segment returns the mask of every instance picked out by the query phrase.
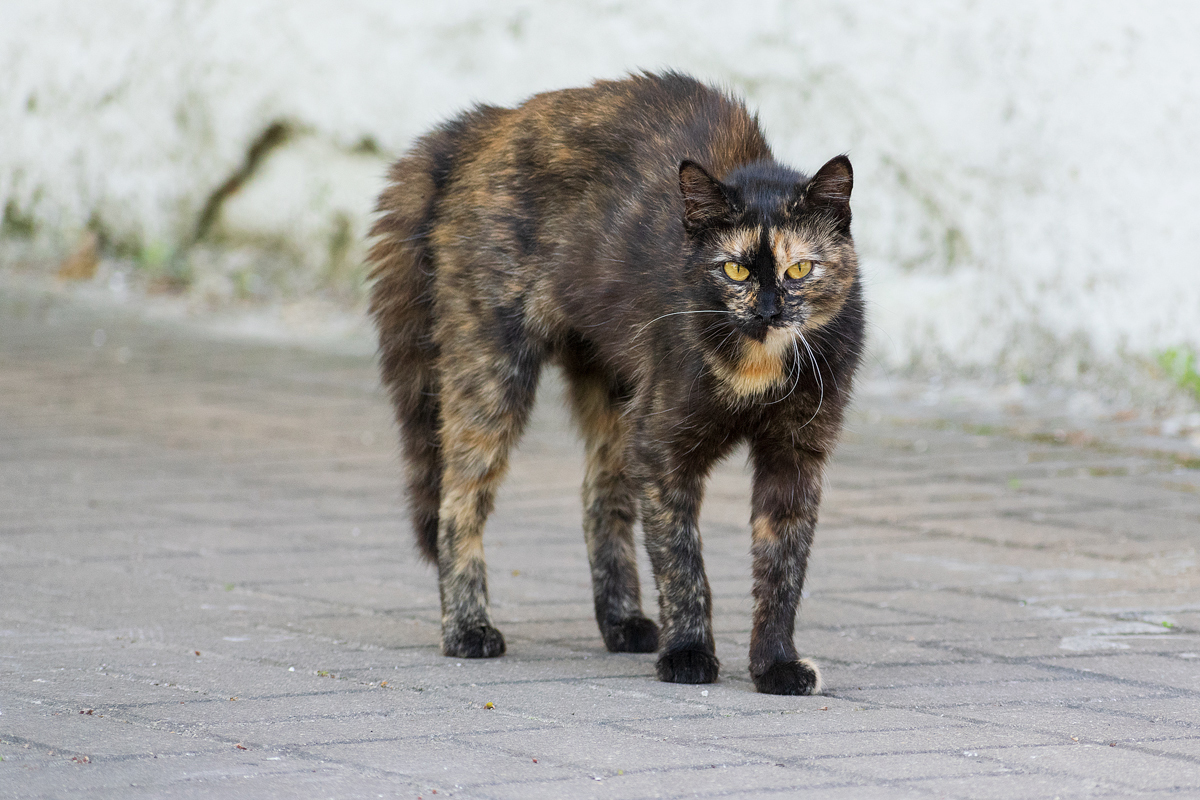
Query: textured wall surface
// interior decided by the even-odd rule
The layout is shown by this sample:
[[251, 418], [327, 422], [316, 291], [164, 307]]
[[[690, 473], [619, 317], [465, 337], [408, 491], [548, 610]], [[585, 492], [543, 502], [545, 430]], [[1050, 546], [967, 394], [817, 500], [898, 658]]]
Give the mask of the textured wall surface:
[[[280, 251], [302, 271], [334, 273], [356, 255], [385, 163], [423, 129], [473, 101], [512, 103], [534, 92], [642, 69], [679, 68], [734, 88], [756, 106], [781, 158], [810, 171], [836, 152], [848, 152], [856, 166], [856, 230], [875, 308], [874, 347], [885, 363], [979, 367], [1062, 379], [1171, 347], [1200, 347], [1200, 148], [1200, 8], [1183, 2], [1138, 6], [1114, 2], [902, 3], [765, 2], [761, 4], [610, 2], [584, 9], [567, 0], [509, 3], [458, 0], [431, 5], [387, 0], [320, 2], [86, 2], [7, 0], [0, 29], [0, 196], [9, 237], [36, 230], [37, 241], [68, 246], [90, 220], [135, 254], [177, 250], [196, 236]], [[247, 179], [219, 205], [210, 201], [240, 169]], [[243, 170], [255, 142], [264, 143], [253, 170]]]

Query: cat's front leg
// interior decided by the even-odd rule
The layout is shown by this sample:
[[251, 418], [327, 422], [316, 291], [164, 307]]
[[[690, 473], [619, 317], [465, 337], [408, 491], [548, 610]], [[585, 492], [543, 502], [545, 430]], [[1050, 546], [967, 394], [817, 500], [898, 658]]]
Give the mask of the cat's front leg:
[[660, 637], [660, 655], [656, 667], [658, 679], [668, 682], [696, 684], [716, 682], [719, 670], [712, 630], [712, 600], [701, 552], [701, 542], [697, 521], [703, 476], [693, 474], [680, 463], [673, 469], [659, 469], [659, 474], [644, 480], [641, 503], [645, 539], [658, 588], [661, 622]]
[[819, 692], [822, 678], [815, 664], [799, 657], [793, 641], [794, 625], [817, 519], [825, 454], [792, 445], [790, 436], [765, 436], [752, 443], [754, 482], [752, 501], [752, 540], [754, 613], [750, 652], [750, 673], [758, 691], [772, 694], [805, 695]]

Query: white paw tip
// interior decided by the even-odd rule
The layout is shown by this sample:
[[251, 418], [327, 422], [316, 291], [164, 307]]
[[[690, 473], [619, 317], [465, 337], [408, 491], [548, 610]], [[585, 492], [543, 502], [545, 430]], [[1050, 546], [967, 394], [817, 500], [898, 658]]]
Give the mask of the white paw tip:
[[823, 682], [820, 670], [816, 663], [810, 659], [800, 659], [799, 663], [803, 664], [813, 671], [815, 680], [810, 694], [815, 695], [820, 693], [823, 687]]

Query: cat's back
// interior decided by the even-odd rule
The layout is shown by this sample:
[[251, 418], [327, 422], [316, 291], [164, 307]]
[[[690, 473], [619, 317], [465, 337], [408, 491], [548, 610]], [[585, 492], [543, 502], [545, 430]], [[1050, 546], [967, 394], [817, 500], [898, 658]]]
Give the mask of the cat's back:
[[[654, 302], [652, 295], [633, 302], [627, 292], [646, 271], [677, 261], [683, 237], [679, 169], [682, 160], [698, 161], [719, 177], [744, 164], [773, 157], [754, 117], [732, 96], [683, 74], [634, 74], [625, 79], [535, 95], [514, 109], [480, 108], [443, 127], [455, 133], [457, 147], [445, 179], [431, 231], [431, 245], [439, 254], [437, 270], [451, 284], [484, 294], [496, 294], [500, 278], [510, 291], [556, 299], [558, 306], [549, 316], [562, 318], [607, 309], [609, 323], [634, 324]], [[649, 295], [671, 288], [660, 281]]]
[[636, 176], [639, 181], [666, 180], [673, 192], [677, 190], [679, 161], [687, 157], [704, 160], [715, 174], [723, 174], [739, 165], [771, 155], [754, 117], [738, 102], [725, 93], [677, 72], [660, 75], [644, 74], [617, 81], [600, 81], [589, 87], [538, 94], [517, 109], [515, 122], [521, 134], [512, 142], [514, 153], [528, 157], [523, 165], [532, 173], [576, 170], [597, 184], [611, 177]]
[[755, 119], [737, 99], [688, 76], [668, 71], [535, 95], [514, 109], [480, 105], [426, 134], [392, 169], [389, 186], [380, 198], [372, 304], [378, 318], [394, 321], [396, 329], [428, 329], [435, 300], [447, 328], [465, 324], [452, 309], [493, 308], [524, 319], [552, 338], [572, 329], [623, 330], [642, 325], [671, 303], [683, 273], [668, 266], [681, 263], [683, 205], [678, 182], [681, 161], [696, 160], [719, 178], [741, 165], [773, 157]]
[[608, 200], [627, 203], [641, 196], [665, 192], [663, 199], [678, 200], [678, 164], [685, 159], [700, 161], [719, 177], [742, 164], [772, 156], [756, 120], [739, 101], [682, 73], [643, 74], [614, 81], [599, 81], [590, 86], [537, 94], [512, 110], [484, 107], [468, 112], [441, 129], [454, 131], [457, 148], [444, 190], [456, 207], [484, 209], [515, 199], [526, 216], [536, 215], [542, 223], [584, 198], [597, 210]]

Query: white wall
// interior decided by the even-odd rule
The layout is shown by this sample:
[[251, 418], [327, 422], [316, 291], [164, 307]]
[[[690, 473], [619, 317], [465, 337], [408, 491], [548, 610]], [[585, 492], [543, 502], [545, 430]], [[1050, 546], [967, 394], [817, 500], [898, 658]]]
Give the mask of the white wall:
[[176, 2], [5, 0], [0, 15], [0, 200], [37, 219], [42, 240], [67, 242], [96, 213], [115, 234], [167, 248], [189, 236], [205, 197], [239, 165], [250, 142], [274, 119], [301, 130], [223, 210], [221, 229], [236, 238], [289, 243], [317, 269], [342, 216], [362, 235], [385, 159], [353, 150], [367, 136], [392, 157], [426, 127], [475, 101], [511, 104], [534, 91], [577, 84], [639, 68], [677, 67], [734, 87], [758, 109], [779, 156], [809, 171], [837, 152], [848, 152], [856, 166], [855, 225], [874, 310], [876, 352], [887, 364], [942, 364], [1075, 379], [1081, 364], [1100, 367], [1176, 345], [1200, 346], [1200, 6], [1186, 2], [872, 2], [612, 2], [583, 5], [569, 0], [414, 2], [392, 0]]

